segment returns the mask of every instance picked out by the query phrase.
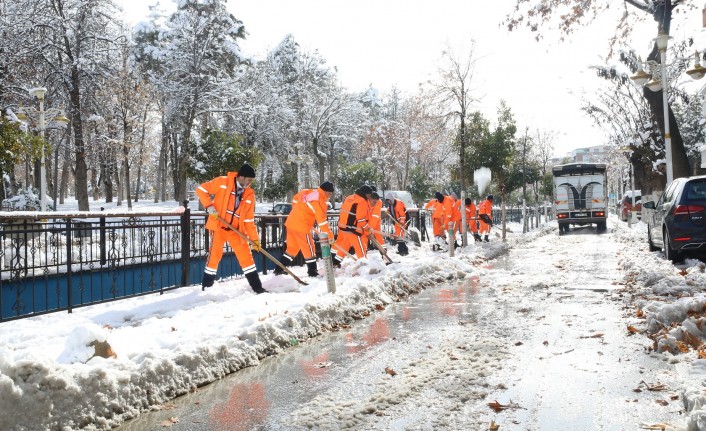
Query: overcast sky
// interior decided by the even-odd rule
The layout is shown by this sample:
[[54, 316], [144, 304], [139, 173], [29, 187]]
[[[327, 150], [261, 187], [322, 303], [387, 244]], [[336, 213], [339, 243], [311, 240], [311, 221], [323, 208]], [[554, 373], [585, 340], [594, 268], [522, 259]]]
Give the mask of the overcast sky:
[[[371, 85], [385, 94], [394, 85], [411, 95], [420, 82], [435, 78], [443, 49], [449, 45], [455, 52], [467, 52], [471, 39], [475, 40], [478, 60], [474, 80], [480, 102], [473, 108], [481, 111], [494, 123], [499, 100], [506, 100], [517, 118], [518, 132], [554, 129], [559, 135], [555, 152], [560, 155], [576, 148], [604, 144], [603, 135], [580, 110], [580, 94], [594, 93], [600, 81], [590, 69], [590, 65], [603, 64], [601, 57], [607, 53], [610, 29], [585, 29], [572, 36], [571, 43], [559, 43], [550, 38], [538, 44], [527, 31], [509, 33], [499, 25], [506, 13], [512, 9], [515, 0], [484, 2], [461, 0], [359, 0], [355, 1], [329, 0], [230, 0], [227, 5], [231, 12], [244, 23], [248, 36], [240, 45], [247, 55], [261, 58], [290, 32], [306, 51], [318, 50], [331, 66], [336, 66], [342, 85], [357, 92]], [[146, 15], [149, 0], [118, 0], [128, 12], [128, 18], [135, 21]], [[641, 49], [647, 53], [649, 42], [647, 37]], [[171, 6], [171, 0], [163, 0], [162, 4]]]

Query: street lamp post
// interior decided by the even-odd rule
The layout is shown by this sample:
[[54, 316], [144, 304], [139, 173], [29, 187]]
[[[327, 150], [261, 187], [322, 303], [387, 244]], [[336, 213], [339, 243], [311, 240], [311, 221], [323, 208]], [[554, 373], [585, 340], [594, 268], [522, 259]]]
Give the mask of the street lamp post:
[[[21, 107], [19, 111], [26, 118], [36, 122], [40, 137], [44, 140], [45, 136], [47, 118], [51, 121], [55, 121], [59, 127], [66, 127], [68, 120], [64, 115], [62, 109], [52, 108], [45, 111], [44, 106], [44, 99], [47, 89], [43, 87], [37, 87], [29, 90], [30, 95], [37, 98], [39, 102], [39, 110], [32, 108]], [[44, 148], [42, 148], [40, 160], [40, 211], [46, 211], [46, 182], [45, 153]]]
[[[654, 39], [660, 54], [660, 64], [658, 69], [656, 62], [650, 60], [644, 63], [649, 65], [651, 71], [656, 72], [657, 76], [653, 76], [643, 70], [641, 59], [638, 71], [631, 78], [636, 84], [641, 86], [645, 85], [652, 91], [657, 91], [662, 90], [663, 96], [664, 138], [666, 166], [666, 184], [668, 185], [674, 180], [672, 156], [672, 150], [669, 117], [668, 93], [669, 81], [667, 69], [666, 53], [670, 37], [667, 33], [660, 29], [658, 36]], [[686, 72], [692, 79], [701, 79], [706, 72], [706, 69], [700, 65], [698, 52], [694, 55], [695, 61], [694, 67]]]

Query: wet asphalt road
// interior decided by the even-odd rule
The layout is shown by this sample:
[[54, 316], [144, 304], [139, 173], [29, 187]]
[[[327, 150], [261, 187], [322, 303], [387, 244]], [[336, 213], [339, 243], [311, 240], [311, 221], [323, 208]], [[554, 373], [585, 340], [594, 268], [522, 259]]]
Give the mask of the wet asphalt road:
[[[651, 342], [641, 335], [628, 335], [625, 317], [629, 312], [616, 290], [624, 277], [616, 265], [619, 245], [611, 241], [611, 234], [596, 235], [593, 228], [582, 228], [560, 237], [554, 233], [515, 247], [508, 254], [479, 266], [479, 274], [455, 284], [434, 287], [343, 329], [306, 342], [165, 405], [161, 411], [148, 413], [119, 427], [119, 431], [165, 430], [213, 431], [228, 430], [349, 429], [488, 429], [493, 422], [502, 430], [636, 430], [645, 425], [682, 419], [682, 407], [669, 383], [673, 367], [645, 351]], [[433, 369], [433, 352], [461, 346], [450, 354], [459, 356], [469, 350], [491, 365], [468, 374], [458, 373], [449, 366]], [[349, 405], [358, 401], [373, 408], [353, 421], [346, 420]], [[435, 374], [422, 389], [400, 383], [424, 373]], [[392, 402], [374, 404], [374, 391], [405, 394]], [[318, 413], [326, 418], [314, 425], [301, 418], [307, 414]], [[413, 375], [404, 371], [410, 362], [426, 368]], [[483, 347], [491, 344], [497, 355], [480, 354]], [[496, 401], [505, 408], [496, 412], [488, 404]], [[385, 373], [386, 368], [401, 371], [392, 378]], [[665, 384], [663, 391], [646, 390]], [[567, 244], [577, 253], [566, 253]], [[440, 386], [448, 378], [448, 390]]]

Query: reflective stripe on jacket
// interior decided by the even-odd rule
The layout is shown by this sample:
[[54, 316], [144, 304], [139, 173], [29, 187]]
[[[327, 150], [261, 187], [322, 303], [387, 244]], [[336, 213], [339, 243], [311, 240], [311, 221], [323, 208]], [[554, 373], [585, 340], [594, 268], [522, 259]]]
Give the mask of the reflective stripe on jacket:
[[362, 237], [363, 231], [369, 227], [368, 222], [369, 212], [370, 210], [368, 202], [365, 198], [357, 194], [353, 194], [345, 198], [345, 199], [340, 209], [339, 222], [338, 226], [340, 230], [351, 232]]
[[319, 188], [315, 190], [309, 189], [303, 190], [295, 195], [296, 201], [293, 205], [292, 210], [288, 216], [285, 225], [287, 229], [305, 234], [310, 233], [312, 227], [327, 233], [330, 239], [333, 239], [333, 234], [330, 228], [327, 217], [327, 203], [328, 199], [324, 190]]
[[[236, 183], [237, 172], [228, 172], [226, 176], [220, 176], [202, 184], [196, 189], [196, 193], [202, 205], [206, 208], [214, 206], [219, 216], [247, 235], [252, 241], [259, 240], [258, 234], [255, 224], [255, 197], [254, 190], [250, 187], [244, 188], [237, 210], [235, 209], [237, 188]], [[227, 227], [216, 218], [209, 217], [205, 227], [210, 230]]]

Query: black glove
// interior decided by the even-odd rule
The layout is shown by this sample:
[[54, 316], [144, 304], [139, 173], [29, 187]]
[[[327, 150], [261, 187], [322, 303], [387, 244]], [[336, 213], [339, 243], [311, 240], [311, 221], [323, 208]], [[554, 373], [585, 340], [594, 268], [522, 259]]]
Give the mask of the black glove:
[[493, 222], [491, 218], [486, 214], [482, 214], [479, 216], [482, 221], [491, 226], [493, 225]]

